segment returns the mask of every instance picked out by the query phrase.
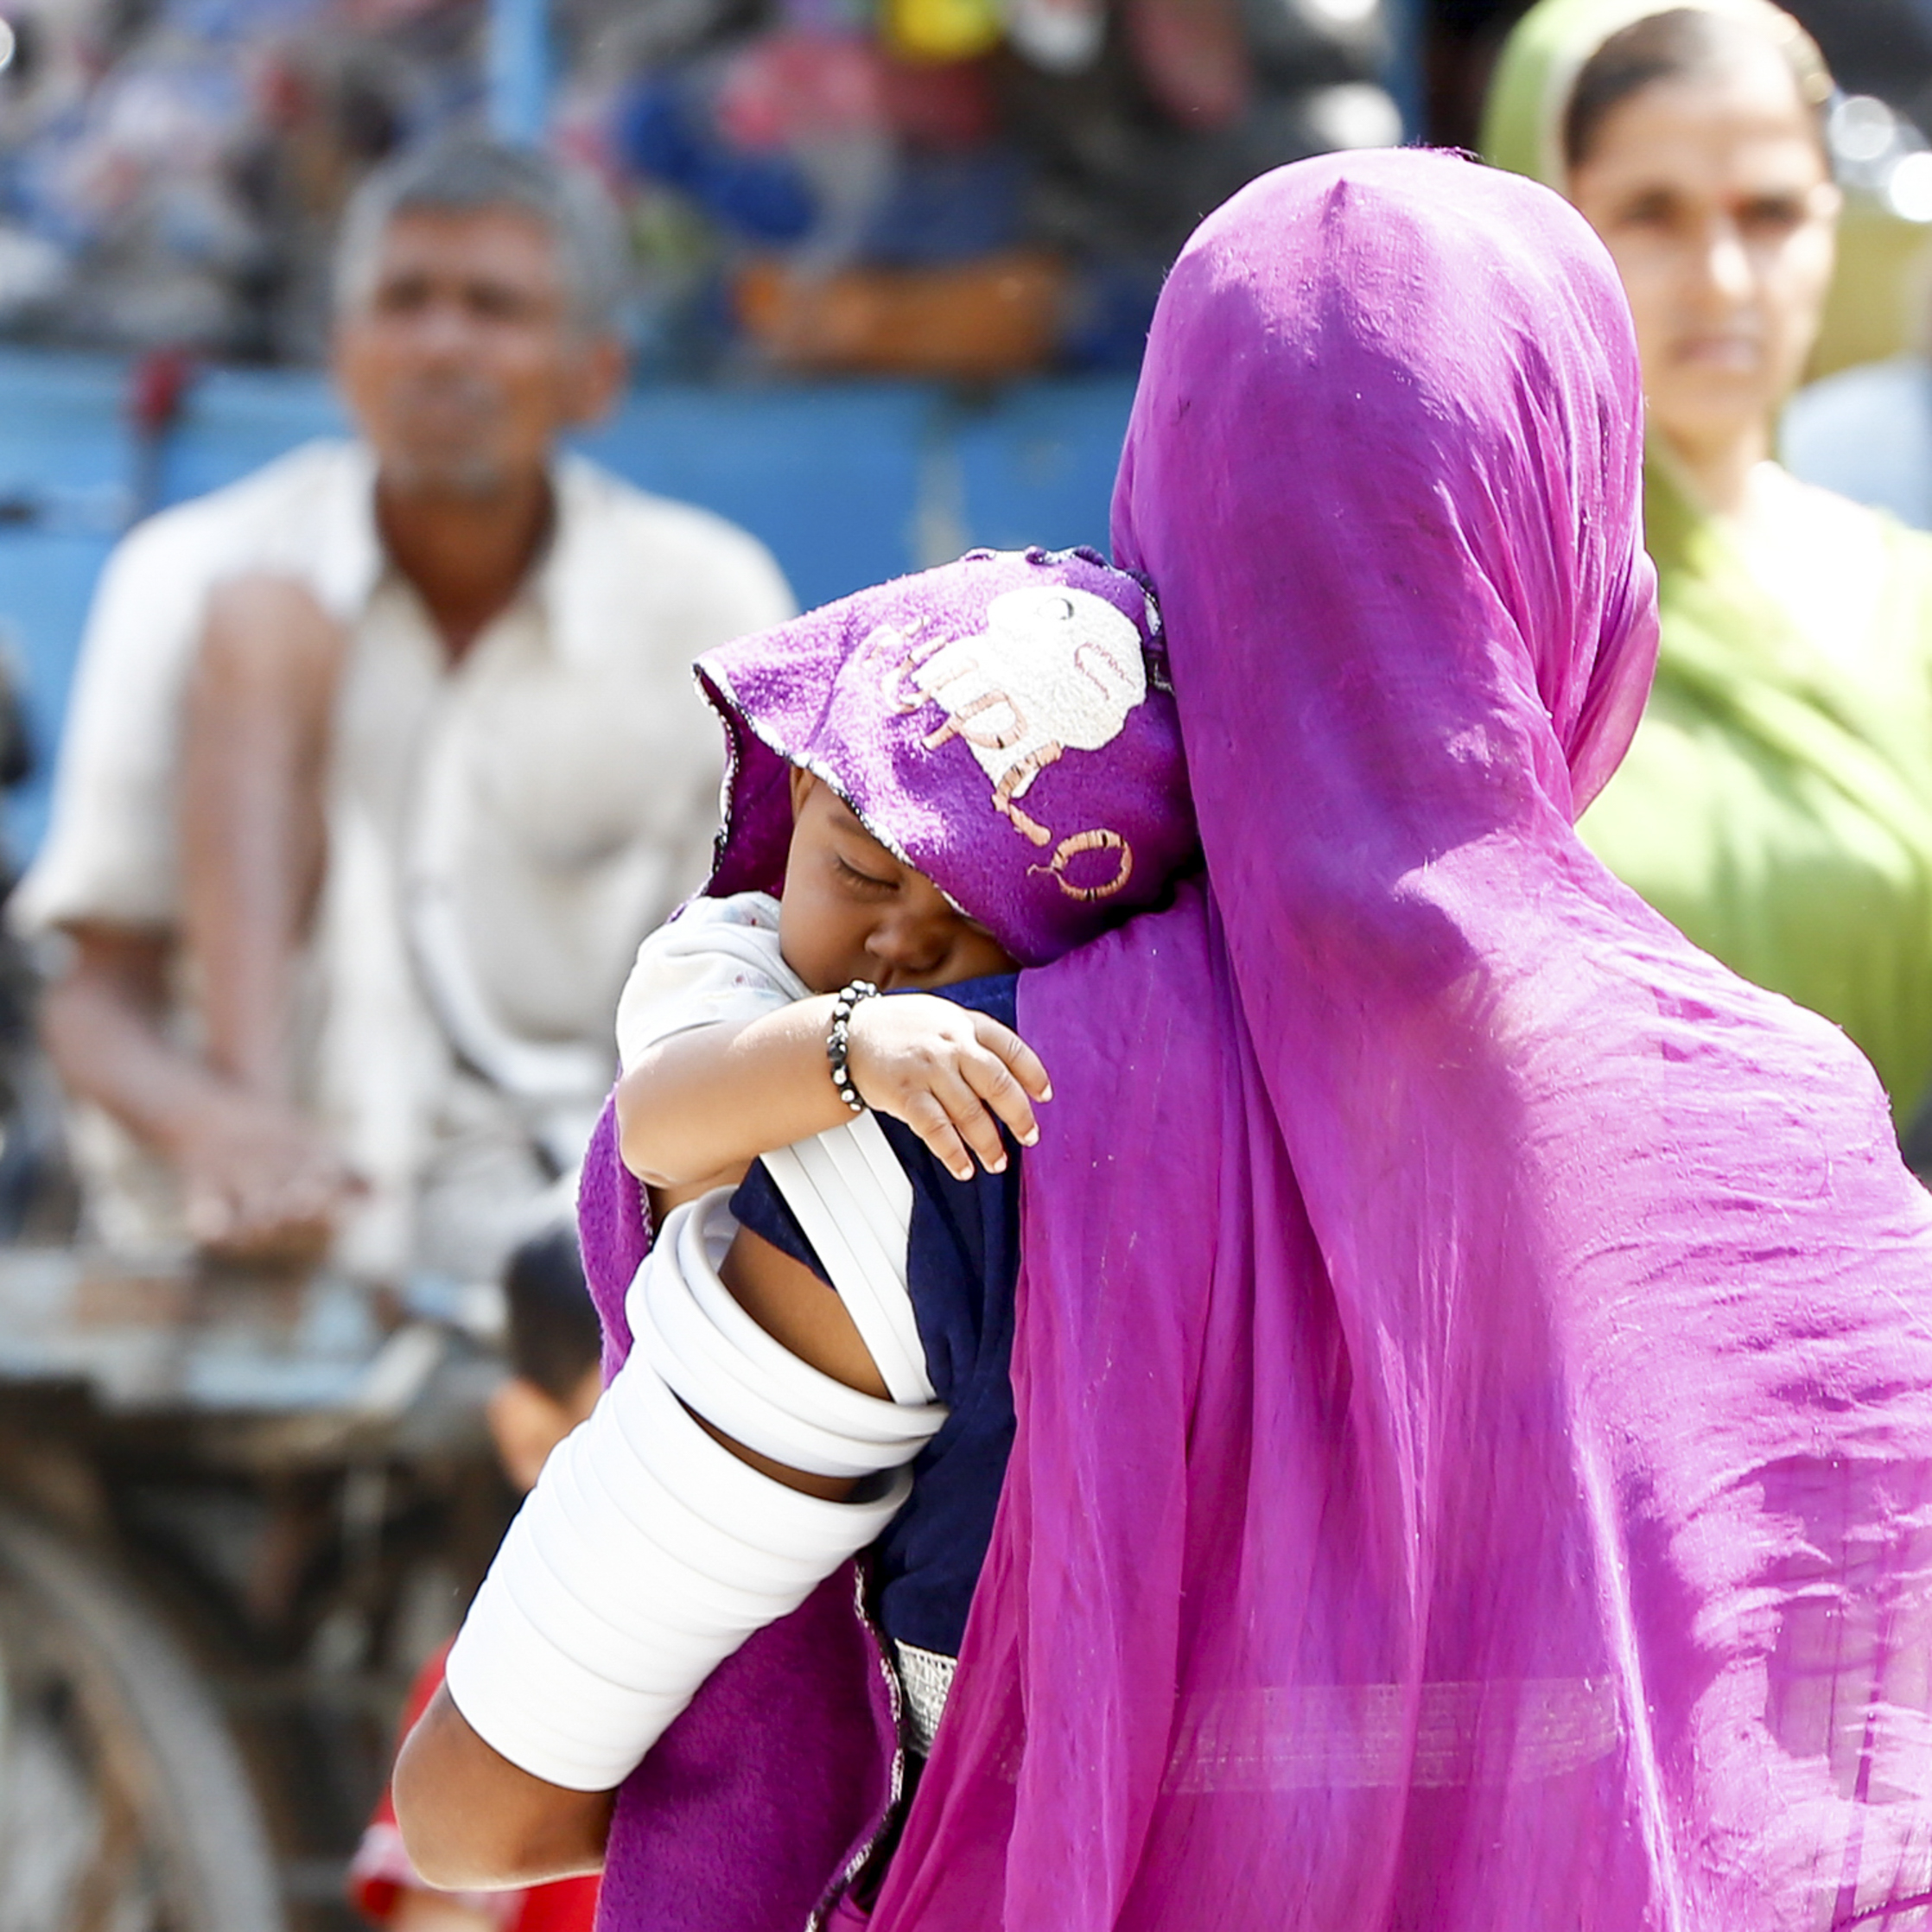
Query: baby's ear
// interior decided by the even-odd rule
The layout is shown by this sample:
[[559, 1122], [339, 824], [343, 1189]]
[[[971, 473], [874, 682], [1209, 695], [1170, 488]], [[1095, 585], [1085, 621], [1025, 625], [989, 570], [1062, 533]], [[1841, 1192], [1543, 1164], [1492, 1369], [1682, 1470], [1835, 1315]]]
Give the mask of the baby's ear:
[[789, 782], [790, 799], [793, 820], [797, 820], [806, 801], [818, 782], [815, 775], [801, 766], [794, 765], [790, 767]]

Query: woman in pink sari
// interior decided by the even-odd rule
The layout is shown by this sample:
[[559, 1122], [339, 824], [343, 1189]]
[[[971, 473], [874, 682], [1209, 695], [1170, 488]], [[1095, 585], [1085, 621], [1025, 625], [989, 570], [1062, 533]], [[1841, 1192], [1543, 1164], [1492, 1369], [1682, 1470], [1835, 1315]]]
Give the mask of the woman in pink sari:
[[[1155, 582], [1207, 867], [1175, 902], [1018, 980], [1017, 1019], [1056, 1092], [1025, 1167], [1011, 1376], [1017, 1432], [944, 1716], [869, 1917], [885, 1932], [1788, 1932], [1932, 1926], [1932, 1205], [1902, 1168], [1875, 1077], [1836, 1029], [1718, 967], [1610, 876], [1573, 830], [1635, 729], [1656, 649], [1652, 572], [1640, 544], [1640, 383], [1628, 314], [1609, 257], [1578, 216], [1546, 189], [1448, 156], [1392, 152], [1308, 162], [1257, 181], [1204, 224], [1175, 266], [1157, 314], [1115, 500], [1117, 554]], [[849, 1829], [807, 1774], [836, 1763], [840, 1794], [887, 1787], [862, 1665], [834, 1592], [752, 1639], [712, 1678], [617, 1800], [603, 1897], [613, 1929], [763, 1926], [779, 1860], [812, 1849], [795, 1896], [841, 1889]], [[594, 1173], [585, 1235], [593, 1275], [621, 1288], [637, 1218]]]
[[1208, 869], [1204, 891], [1020, 980], [1018, 1021], [1054, 1077], [1052, 1126], [1029, 1156], [1014, 1363], [1019, 1436], [945, 1720], [874, 1920], [879, 1928], [1490, 1932], [1696, 1928], [1724, 1932], [1932, 1924], [1932, 1210], [1899, 1164], [1878, 1081], [1837, 1030], [1718, 967], [1611, 877], [1572, 829], [1635, 728], [1656, 647], [1651, 570], [1641, 548], [1639, 372], [1609, 257], [1556, 198], [1452, 158], [1392, 152], [1306, 163], [1256, 182], [1204, 225], [1174, 269], [1157, 314], [1114, 503], [1116, 557], [1157, 584]]

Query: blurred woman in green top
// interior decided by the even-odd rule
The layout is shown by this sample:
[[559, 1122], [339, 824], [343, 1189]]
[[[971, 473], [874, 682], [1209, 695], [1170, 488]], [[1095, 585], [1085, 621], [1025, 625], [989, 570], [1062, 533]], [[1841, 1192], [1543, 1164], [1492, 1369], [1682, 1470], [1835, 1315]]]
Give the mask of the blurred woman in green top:
[[1490, 158], [1563, 191], [1609, 245], [1633, 307], [1649, 406], [1648, 540], [1660, 570], [1663, 641], [1655, 691], [1630, 754], [1580, 828], [1610, 867], [1698, 943], [1742, 974], [1832, 1018], [1866, 1052], [1907, 1124], [1932, 1084], [1932, 540], [1792, 477], [1771, 459], [1776, 418], [1808, 356], [1831, 275], [1837, 205], [1821, 118], [1831, 83], [1815, 48], [1793, 20], [1763, 0], [1711, 0], [1675, 8], [1645, 0], [1543, 0], [1519, 23], [1501, 59], [1484, 132]]

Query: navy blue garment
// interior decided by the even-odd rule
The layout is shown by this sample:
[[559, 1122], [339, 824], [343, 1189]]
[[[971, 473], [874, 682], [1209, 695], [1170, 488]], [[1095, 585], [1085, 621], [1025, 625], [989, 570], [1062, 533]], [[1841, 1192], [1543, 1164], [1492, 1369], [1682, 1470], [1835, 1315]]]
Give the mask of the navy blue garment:
[[[956, 1181], [903, 1123], [880, 1115], [880, 1123], [913, 1188], [907, 1274], [930, 1380], [951, 1414], [913, 1465], [913, 1496], [874, 1548], [875, 1613], [887, 1637], [948, 1656], [958, 1655], [971, 1598], [985, 1559], [1015, 1428], [1010, 1363], [1020, 1249], [1020, 1151], [1009, 1137], [1006, 1173]], [[740, 1222], [825, 1279], [824, 1270], [762, 1164], [753, 1166], [731, 1204]], [[946, 988], [944, 996], [1013, 1026], [1017, 976], [1003, 976]]]
[[620, 104], [614, 122], [614, 139], [620, 153], [634, 172], [662, 181], [690, 195], [728, 229], [758, 243], [785, 244], [807, 233], [818, 215], [815, 198], [802, 170], [788, 156], [753, 154], [733, 148], [710, 129], [688, 89], [675, 77], [655, 79], [632, 89]]

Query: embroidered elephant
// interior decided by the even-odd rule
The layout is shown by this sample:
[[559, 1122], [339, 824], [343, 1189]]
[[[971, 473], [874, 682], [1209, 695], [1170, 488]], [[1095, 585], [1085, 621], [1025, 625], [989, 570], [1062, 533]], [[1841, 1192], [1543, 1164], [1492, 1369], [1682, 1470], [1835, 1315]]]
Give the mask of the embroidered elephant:
[[[1135, 625], [1106, 600], [1079, 589], [1043, 587], [1008, 592], [992, 601], [981, 632], [929, 645], [909, 645], [896, 634], [874, 640], [880, 647], [897, 648], [887, 685], [902, 710], [935, 703], [945, 719], [924, 741], [933, 749], [956, 736], [967, 745], [993, 784], [993, 803], [1032, 843], [1045, 848], [1055, 836], [1019, 806], [1040, 772], [1070, 750], [1097, 750], [1116, 737], [1147, 693], [1148, 677]], [[1084, 899], [1109, 896], [1125, 885], [1132, 867], [1132, 851], [1117, 834], [1096, 828], [1060, 841], [1048, 867], [1065, 891]], [[1115, 875], [1098, 886], [1081, 887], [1068, 880], [1065, 867], [1077, 855], [1096, 849], [1115, 854]]]

